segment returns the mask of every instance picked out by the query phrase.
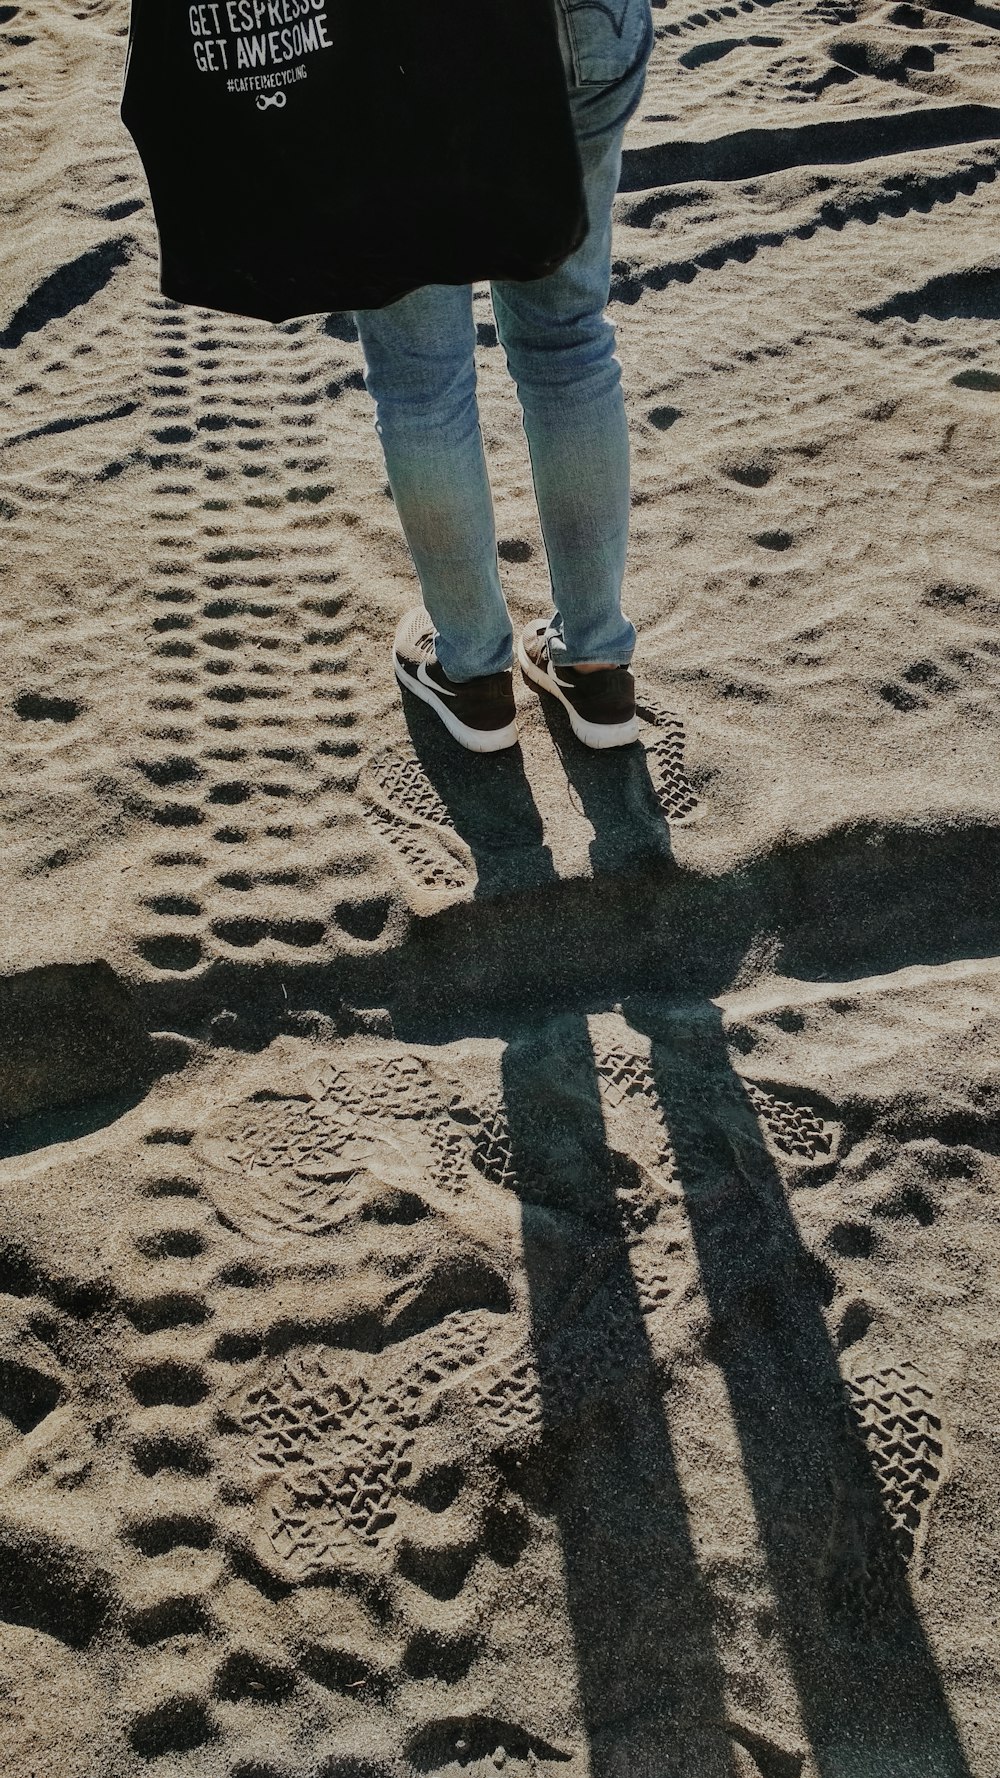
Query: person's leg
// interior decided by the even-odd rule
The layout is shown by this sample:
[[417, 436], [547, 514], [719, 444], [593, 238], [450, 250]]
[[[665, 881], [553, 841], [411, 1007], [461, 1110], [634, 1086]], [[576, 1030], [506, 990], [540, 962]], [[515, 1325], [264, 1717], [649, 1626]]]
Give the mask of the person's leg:
[[463, 681], [503, 671], [512, 663], [512, 631], [500, 583], [493, 507], [476, 402], [475, 335], [470, 286], [429, 285], [384, 308], [356, 312], [355, 318], [364, 354], [366, 386], [376, 405], [376, 428], [383, 447], [389, 483], [434, 628], [436, 657], [450, 681]]
[[649, 0], [612, 0], [602, 6], [558, 0], [574, 121], [583, 167], [590, 227], [583, 245], [552, 276], [539, 281], [493, 283], [492, 292], [498, 331], [518, 390], [556, 610], [551, 645], [559, 665], [626, 665], [632, 658], [636, 630], [621, 609], [630, 509], [629, 442], [613, 326], [603, 316], [610, 292], [612, 203], [618, 184], [624, 128], [640, 102], [653, 36]]

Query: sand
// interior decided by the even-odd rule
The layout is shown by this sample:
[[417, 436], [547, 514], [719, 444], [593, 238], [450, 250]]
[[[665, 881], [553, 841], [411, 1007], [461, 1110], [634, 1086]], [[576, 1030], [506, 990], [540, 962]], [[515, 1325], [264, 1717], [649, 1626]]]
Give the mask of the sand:
[[[993, 1778], [1000, 1767], [997, 1580], [1000, 868], [1000, 449], [1000, 10], [982, 0], [947, 7], [746, 0], [689, 12], [665, 6], [617, 200], [613, 299], [633, 442], [633, 537], [625, 605], [640, 627], [641, 749], [593, 756], [522, 686], [520, 750], [472, 760], [395, 691], [386, 640], [418, 587], [388, 490], [354, 331], [342, 316], [270, 326], [164, 302], [142, 169], [118, 120], [125, 0], [0, 5], [3, 231], [0, 247], [0, 809], [0, 1745], [9, 1778], [486, 1778]], [[517, 620], [546, 609], [547, 581], [524, 438], [484, 286], [476, 291], [481, 406], [506, 589]]]

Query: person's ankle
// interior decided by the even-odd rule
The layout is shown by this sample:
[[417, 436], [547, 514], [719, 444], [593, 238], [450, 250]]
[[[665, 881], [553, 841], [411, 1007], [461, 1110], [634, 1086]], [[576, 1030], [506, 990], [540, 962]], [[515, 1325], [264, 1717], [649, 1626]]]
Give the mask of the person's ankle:
[[587, 673], [613, 669], [619, 663], [576, 663], [574, 667], [575, 671]]

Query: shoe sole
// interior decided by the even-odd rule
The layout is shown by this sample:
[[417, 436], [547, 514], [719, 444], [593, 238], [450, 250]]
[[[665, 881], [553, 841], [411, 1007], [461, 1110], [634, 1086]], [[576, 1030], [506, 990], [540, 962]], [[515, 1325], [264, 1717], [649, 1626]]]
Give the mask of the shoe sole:
[[611, 725], [589, 722], [583, 718], [545, 671], [531, 662], [522, 640], [518, 641], [518, 659], [523, 673], [533, 685], [554, 695], [566, 709], [573, 732], [584, 745], [599, 750], [628, 745], [638, 740], [640, 729], [637, 715], [624, 723]]
[[412, 679], [393, 651], [393, 665], [396, 678], [401, 687], [426, 703], [435, 712], [454, 739], [467, 750], [478, 753], [490, 753], [503, 750], [517, 744], [518, 733], [516, 720], [498, 730], [479, 730], [461, 722], [440, 698], [429, 688]]

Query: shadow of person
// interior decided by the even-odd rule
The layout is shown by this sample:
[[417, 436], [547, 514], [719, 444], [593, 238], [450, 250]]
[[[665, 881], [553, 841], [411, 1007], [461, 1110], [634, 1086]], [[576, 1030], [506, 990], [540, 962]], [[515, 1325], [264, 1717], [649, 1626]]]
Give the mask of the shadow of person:
[[492, 754], [471, 755], [445, 731], [438, 717], [418, 699], [404, 694], [403, 708], [411, 743], [423, 770], [446, 808], [457, 832], [472, 852], [477, 872], [476, 897], [536, 887], [556, 879], [551, 852], [544, 840], [542, 821], [526, 777], [520, 745]]
[[508, 1480], [538, 1509], [555, 1518], [561, 1540], [580, 1709], [594, 1778], [734, 1778], [731, 1744], [725, 1725], [721, 1679], [712, 1638], [711, 1607], [697, 1562], [662, 1407], [663, 1380], [658, 1376], [630, 1263], [623, 1204], [634, 1186], [638, 1168], [606, 1144], [595, 1066], [584, 1017], [563, 1017], [529, 1038], [509, 1043], [503, 1062], [503, 1090], [513, 1178], [522, 1203], [523, 1249], [540, 1398], [541, 1432], [535, 1447], [512, 1461]]
[[574, 736], [565, 712], [551, 695], [534, 692], [550, 737], [566, 776], [595, 834], [588, 850], [594, 874], [617, 874], [671, 855], [669, 829], [649, 773], [645, 750], [640, 741], [625, 747], [603, 750], [587, 747]]
[[841, 1375], [820, 1307], [831, 1291], [824, 1267], [804, 1247], [745, 1090], [729, 1063], [719, 1012], [711, 1003], [671, 1010], [661, 1003], [628, 1001], [622, 1011], [630, 1026], [652, 1039], [651, 1074], [670, 1136], [712, 1324], [706, 1356], [722, 1370], [773, 1590], [781, 1638], [819, 1774], [831, 1778], [969, 1778], [969, 1771], [888, 1520], [868, 1452], [847, 1419]]

